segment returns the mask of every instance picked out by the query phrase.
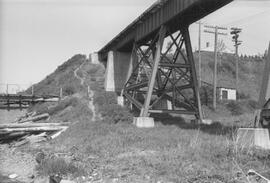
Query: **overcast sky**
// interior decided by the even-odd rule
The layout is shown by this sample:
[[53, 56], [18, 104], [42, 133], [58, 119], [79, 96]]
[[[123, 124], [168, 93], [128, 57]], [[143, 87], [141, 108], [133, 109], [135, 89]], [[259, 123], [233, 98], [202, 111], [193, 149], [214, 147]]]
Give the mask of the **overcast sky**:
[[[53, 71], [59, 65], [75, 54], [81, 53], [87, 55], [92, 52], [97, 51], [102, 47], [154, 2], [156, 0], [0, 0], [0, 83], [9, 83], [28, 84], [38, 82]], [[244, 41], [240, 49], [241, 53], [251, 54], [262, 53], [266, 48], [270, 39], [270, 2], [266, 0], [262, 1], [257, 0], [255, 1], [248, 0], [246, 1], [236, 1], [203, 19], [202, 23], [213, 25], [218, 25], [230, 27], [235, 26], [243, 28], [243, 32], [240, 39]], [[198, 25], [192, 25], [190, 29], [192, 38], [193, 48], [197, 48], [198, 30]], [[212, 43], [213, 36], [209, 35], [203, 33], [203, 45], [208, 41]], [[222, 37], [229, 48], [233, 49], [230, 36]]]

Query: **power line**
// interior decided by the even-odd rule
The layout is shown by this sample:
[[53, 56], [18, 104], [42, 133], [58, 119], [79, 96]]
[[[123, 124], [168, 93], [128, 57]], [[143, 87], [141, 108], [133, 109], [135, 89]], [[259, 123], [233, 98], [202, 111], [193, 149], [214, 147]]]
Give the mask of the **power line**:
[[243, 42], [239, 40], [239, 35], [242, 31], [242, 29], [240, 28], [234, 27], [232, 28], [231, 29], [231, 33], [233, 41], [235, 47], [235, 51], [236, 67], [236, 91], [238, 91], [239, 73], [239, 63], [238, 48], [242, 43]]
[[270, 10], [266, 10], [266, 11], [261, 12], [257, 14], [246, 17], [238, 20], [234, 21], [224, 24], [221, 25], [224, 26], [228, 26], [228, 25], [237, 23], [249, 21], [249, 23], [251, 19], [262, 15], [266, 13], [270, 12]]

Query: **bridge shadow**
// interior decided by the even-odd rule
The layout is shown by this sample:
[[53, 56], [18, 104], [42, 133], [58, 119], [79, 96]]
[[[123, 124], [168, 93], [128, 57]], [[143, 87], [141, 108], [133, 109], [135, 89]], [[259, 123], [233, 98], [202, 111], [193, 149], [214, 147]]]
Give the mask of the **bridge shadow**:
[[200, 130], [205, 133], [212, 135], [219, 135], [226, 136], [230, 138], [232, 138], [236, 132], [236, 130], [240, 127], [234, 126], [228, 126], [224, 125], [217, 121], [209, 125], [205, 124], [200, 124], [192, 122], [188, 122], [191, 121], [178, 116], [177, 117], [169, 115], [170, 114], [152, 114], [154, 115], [150, 115], [155, 118], [155, 121], [159, 122], [164, 125], [174, 125], [182, 129], [193, 130]]

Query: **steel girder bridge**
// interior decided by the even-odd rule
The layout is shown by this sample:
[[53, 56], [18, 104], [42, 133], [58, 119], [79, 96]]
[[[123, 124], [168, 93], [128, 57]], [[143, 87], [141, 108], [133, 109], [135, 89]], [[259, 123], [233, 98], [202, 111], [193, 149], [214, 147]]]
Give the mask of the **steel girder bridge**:
[[155, 3], [98, 52], [99, 60], [107, 64], [105, 83], [105, 90], [120, 92], [131, 105], [137, 107], [140, 111], [140, 117], [146, 117], [151, 113], [174, 113], [195, 115], [198, 120], [202, 117], [198, 84], [189, 31], [189, 26], [209, 14], [233, 1], [234, 0], [160, 0]]

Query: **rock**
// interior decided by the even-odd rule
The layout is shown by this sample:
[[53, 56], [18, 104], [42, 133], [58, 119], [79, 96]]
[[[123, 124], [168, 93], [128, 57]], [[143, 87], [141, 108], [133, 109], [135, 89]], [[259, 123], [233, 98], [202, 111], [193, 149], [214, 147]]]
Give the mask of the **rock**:
[[202, 124], [210, 125], [213, 124], [213, 121], [210, 119], [202, 119], [201, 123], [202, 121]]
[[18, 177], [18, 175], [16, 174], [10, 174], [9, 177], [10, 179], [14, 179]]
[[50, 178], [48, 177], [37, 177], [34, 181], [34, 183], [50, 183]]
[[50, 177], [50, 183], [60, 183], [62, 179], [62, 177], [58, 175], [53, 175], [51, 176]]
[[39, 164], [45, 159], [45, 155], [44, 152], [41, 152], [37, 153], [37, 154], [35, 159], [38, 164]]
[[29, 177], [27, 178], [34, 179], [35, 177], [35, 175], [31, 174], [27, 176]]

